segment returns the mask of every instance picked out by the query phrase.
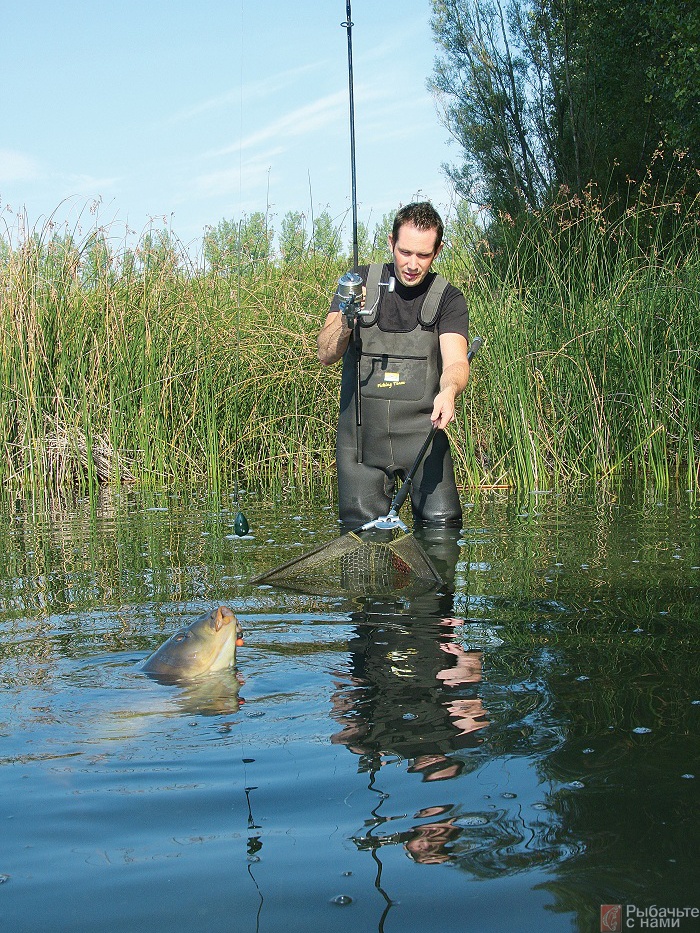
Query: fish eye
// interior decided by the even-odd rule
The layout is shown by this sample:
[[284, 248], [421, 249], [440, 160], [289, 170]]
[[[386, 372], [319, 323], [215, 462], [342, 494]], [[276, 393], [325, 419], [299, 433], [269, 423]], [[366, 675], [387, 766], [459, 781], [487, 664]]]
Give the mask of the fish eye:
[[174, 640], [174, 641], [178, 642], [182, 642], [187, 639], [189, 633], [185, 632], [180, 632], [175, 635]]

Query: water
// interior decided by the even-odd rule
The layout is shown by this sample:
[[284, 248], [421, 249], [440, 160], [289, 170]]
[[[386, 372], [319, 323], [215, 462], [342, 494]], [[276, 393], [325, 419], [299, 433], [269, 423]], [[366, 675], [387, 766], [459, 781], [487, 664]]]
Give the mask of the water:
[[[700, 568], [698, 504], [688, 492], [663, 498], [624, 487], [615, 494], [484, 494], [466, 505], [463, 531], [419, 539], [448, 583], [430, 594], [376, 598], [302, 593], [246, 585], [247, 579], [337, 535], [333, 510], [317, 505], [245, 499], [250, 535], [234, 535], [235, 503], [201, 494], [112, 494], [99, 503], [15, 501], [1, 516], [0, 615], [0, 907], [1, 929], [21, 933], [245, 931], [598, 931], [601, 905], [697, 909], [700, 680], [697, 663]], [[236, 610], [246, 634], [238, 655], [238, 678], [226, 671], [186, 687], [162, 686], [142, 674], [136, 665], [180, 625], [221, 602]], [[688, 916], [679, 929], [697, 929], [699, 921]]]

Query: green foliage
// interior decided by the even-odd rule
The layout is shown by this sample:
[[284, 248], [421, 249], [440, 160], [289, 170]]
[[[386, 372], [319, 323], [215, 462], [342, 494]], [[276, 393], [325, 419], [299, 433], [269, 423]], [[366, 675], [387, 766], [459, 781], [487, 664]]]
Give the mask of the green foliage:
[[371, 261], [391, 261], [391, 256], [388, 244], [388, 236], [392, 233], [393, 222], [396, 212], [395, 210], [383, 215], [376, 227], [372, 242]]
[[[694, 4], [659, 5], [623, 0], [604, 4], [594, 0], [433, 0], [433, 30], [441, 52], [435, 66], [433, 86], [443, 99], [446, 123], [463, 148], [464, 162], [448, 170], [463, 198], [490, 208], [493, 217], [537, 210], [554, 200], [562, 187], [581, 196], [590, 183], [624, 208], [640, 195], [637, 183], [649, 174], [693, 198], [698, 193], [700, 69], [698, 50], [700, 14]], [[657, 152], [665, 149], [685, 152], [687, 159], [675, 163], [676, 174], [670, 177], [657, 163]]]
[[677, 201], [655, 201], [656, 188], [649, 188], [650, 200], [627, 211], [623, 217], [589, 192], [585, 199], [571, 198], [513, 225], [500, 253], [495, 255], [484, 241], [475, 245], [471, 275], [448, 254], [453, 280], [462, 282], [469, 296], [474, 329], [488, 338], [484, 359], [475, 369], [473, 391], [483, 386], [484, 396], [465, 420], [465, 429], [493, 438], [481, 452], [481, 465], [494, 483], [515, 481], [529, 487], [579, 476], [603, 478], [630, 470], [666, 486], [674, 477], [691, 487], [699, 483], [698, 443], [700, 439], [698, 356], [700, 321], [695, 309], [700, 253], [697, 231], [698, 202], [686, 213]]
[[338, 259], [341, 249], [341, 235], [339, 227], [335, 224], [328, 211], [324, 210], [321, 214], [314, 218], [313, 227], [312, 248], [313, 252], [328, 259]]
[[299, 261], [305, 254], [308, 243], [306, 229], [306, 219], [303, 213], [296, 211], [290, 211], [283, 217], [280, 238], [280, 250], [282, 258], [285, 263], [293, 263]]
[[[74, 486], [81, 488], [135, 480], [145, 487], [204, 480], [217, 487], [238, 479], [253, 489], [289, 483], [334, 486], [334, 433], [341, 367], [320, 368], [315, 339], [348, 258], [307, 247], [292, 264], [288, 254], [249, 258], [233, 281], [209, 260], [197, 269], [169, 230], [149, 230], [136, 245], [115, 246], [108, 230], [95, 229], [81, 242], [46, 228], [3, 250], [3, 293], [0, 305], [0, 483], [7, 487]], [[463, 204], [449, 220], [439, 269], [468, 295], [472, 332], [486, 339], [451, 432], [459, 481], [466, 484], [540, 486], [586, 476], [603, 480], [630, 471], [667, 485], [675, 478], [691, 486], [700, 485], [700, 321], [696, 306], [700, 287], [699, 204], [683, 206], [649, 183], [644, 201], [620, 215], [592, 192], [563, 199], [523, 222], [504, 223], [497, 251]], [[290, 219], [288, 230], [299, 230], [301, 215]]]
[[639, 28], [640, 40], [654, 51], [649, 57], [647, 69], [648, 81], [653, 88], [663, 122], [662, 127], [669, 146], [677, 150], [688, 151], [690, 163], [697, 167], [699, 161], [700, 125], [700, 7], [695, 3], [657, 4], [644, 4], [642, 21]]
[[206, 231], [204, 238], [204, 257], [210, 269], [215, 273], [221, 275], [232, 275], [239, 270], [246, 275], [270, 257], [274, 232], [268, 221], [267, 215], [262, 212], [254, 212], [250, 215], [243, 215], [240, 221], [221, 220], [217, 226]]

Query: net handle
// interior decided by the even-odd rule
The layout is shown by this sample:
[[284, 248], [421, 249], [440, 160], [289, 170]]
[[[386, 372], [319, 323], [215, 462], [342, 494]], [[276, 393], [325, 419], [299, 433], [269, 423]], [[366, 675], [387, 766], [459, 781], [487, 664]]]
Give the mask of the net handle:
[[407, 474], [400, 488], [392, 500], [390, 508], [389, 515], [398, 513], [406, 498], [410, 490], [412, 483], [412, 479], [432, 442], [438, 428], [433, 425], [428, 435], [424, 441], [414, 462]]

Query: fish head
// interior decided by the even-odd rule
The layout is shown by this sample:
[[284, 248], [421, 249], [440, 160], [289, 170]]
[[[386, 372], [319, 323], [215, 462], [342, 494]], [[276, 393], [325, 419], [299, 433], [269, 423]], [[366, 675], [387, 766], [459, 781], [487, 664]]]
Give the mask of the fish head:
[[187, 680], [212, 671], [219, 671], [235, 665], [236, 645], [242, 641], [242, 630], [237, 618], [229, 607], [221, 606], [200, 617], [188, 626], [177, 631], [144, 662], [142, 670], [160, 677], [175, 680]]

